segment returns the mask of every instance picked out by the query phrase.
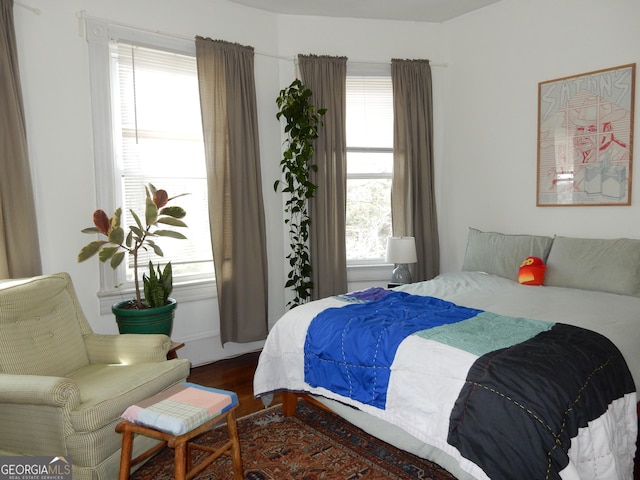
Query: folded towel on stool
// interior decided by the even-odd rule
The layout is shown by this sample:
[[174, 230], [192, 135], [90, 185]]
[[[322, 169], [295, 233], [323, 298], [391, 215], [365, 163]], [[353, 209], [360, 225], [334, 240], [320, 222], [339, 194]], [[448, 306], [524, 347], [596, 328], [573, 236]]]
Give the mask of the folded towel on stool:
[[178, 436], [186, 433], [196, 428], [210, 419], [224, 413], [238, 404], [237, 395], [233, 392], [203, 386], [187, 382], [183, 382], [127, 408], [121, 416], [124, 420], [149, 427]]

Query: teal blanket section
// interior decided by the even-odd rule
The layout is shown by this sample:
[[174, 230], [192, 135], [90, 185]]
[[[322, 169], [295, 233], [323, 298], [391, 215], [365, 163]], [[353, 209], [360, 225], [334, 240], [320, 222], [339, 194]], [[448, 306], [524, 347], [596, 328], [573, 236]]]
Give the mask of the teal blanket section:
[[526, 341], [541, 333], [551, 329], [555, 323], [523, 318], [505, 316], [485, 311], [472, 318], [453, 324], [440, 326], [414, 333], [414, 334], [423, 338], [433, 340], [471, 353], [479, 356]]

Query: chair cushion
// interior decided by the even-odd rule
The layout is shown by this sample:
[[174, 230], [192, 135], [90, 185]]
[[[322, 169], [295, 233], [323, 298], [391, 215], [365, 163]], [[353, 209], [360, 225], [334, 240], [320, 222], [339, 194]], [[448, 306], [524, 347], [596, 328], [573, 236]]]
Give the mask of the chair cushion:
[[176, 359], [169, 361], [128, 365], [116, 364], [92, 364], [75, 371], [67, 377], [76, 383], [79, 388], [82, 402], [80, 407], [71, 412], [71, 421], [73, 429], [77, 432], [96, 430], [117, 418], [124, 412], [126, 408], [167, 388], [186, 379], [189, 373], [190, 364], [187, 359]]
[[75, 294], [71, 289], [68, 277], [62, 276], [36, 277], [36, 278], [21, 284], [10, 284], [4, 288], [0, 288], [0, 372], [6, 373], [65, 377], [68, 373], [87, 365], [89, 361], [83, 339], [75, 302]]

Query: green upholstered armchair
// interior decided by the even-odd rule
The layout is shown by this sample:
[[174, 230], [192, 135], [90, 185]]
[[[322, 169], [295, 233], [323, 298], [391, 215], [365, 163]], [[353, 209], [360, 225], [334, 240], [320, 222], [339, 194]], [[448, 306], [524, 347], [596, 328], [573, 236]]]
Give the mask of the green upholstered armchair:
[[[127, 407], [186, 379], [191, 365], [187, 359], [166, 360], [171, 341], [166, 335], [104, 335], [94, 334], [82, 311], [69, 275], [64, 273], [17, 280], [0, 281], [0, 455], [69, 456], [72, 463], [73, 479], [115, 479], [118, 474], [121, 438], [114, 430], [120, 416]], [[156, 441], [139, 436], [134, 442], [134, 455], [150, 447]]]

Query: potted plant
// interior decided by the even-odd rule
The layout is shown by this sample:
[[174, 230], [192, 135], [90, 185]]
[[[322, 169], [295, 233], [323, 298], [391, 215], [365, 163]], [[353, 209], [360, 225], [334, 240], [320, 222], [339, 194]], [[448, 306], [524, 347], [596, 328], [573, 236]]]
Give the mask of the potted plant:
[[93, 215], [94, 227], [83, 228], [82, 233], [105, 235], [107, 239], [100, 239], [91, 242], [81, 249], [78, 255], [78, 262], [82, 262], [96, 254], [101, 262], [109, 261], [112, 268], [117, 268], [123, 261], [127, 253], [131, 255], [134, 273], [135, 299], [115, 303], [111, 309], [115, 315], [120, 333], [162, 333], [170, 336], [177, 303], [170, 295], [173, 290], [171, 261], [162, 268], [159, 264], [156, 269], [149, 260], [149, 274], [142, 274], [142, 290], [139, 275], [139, 254], [141, 249], [145, 251], [152, 250], [157, 256], [164, 256], [162, 249], [154, 242], [157, 237], [169, 237], [179, 239], [187, 239], [182, 233], [169, 229], [163, 229], [160, 225], [168, 225], [176, 227], [188, 227], [182, 220], [186, 214], [185, 210], [178, 206], [166, 206], [169, 202], [185, 194], [181, 194], [170, 198], [165, 190], [156, 188], [150, 184], [144, 187], [146, 192], [144, 224], [134, 210], [129, 210], [136, 224], [129, 225], [127, 235], [121, 225], [122, 209], [118, 207], [111, 218], [101, 209], [96, 210]]
[[287, 256], [291, 269], [285, 287], [293, 289], [294, 298], [286, 304], [292, 308], [307, 302], [311, 298], [313, 286], [311, 278], [312, 270], [308, 241], [311, 220], [308, 209], [308, 200], [313, 198], [318, 187], [311, 180], [311, 173], [317, 171], [317, 165], [311, 163], [314, 151], [314, 142], [318, 137], [318, 131], [322, 124], [321, 118], [326, 112], [326, 108], [317, 108], [311, 102], [312, 92], [297, 78], [286, 88], [281, 90], [276, 102], [279, 109], [275, 117], [285, 122], [286, 145], [280, 165], [284, 178], [273, 183], [275, 192], [282, 185], [282, 192], [288, 194], [285, 204], [284, 211], [290, 216], [284, 221], [288, 226], [291, 252]]

